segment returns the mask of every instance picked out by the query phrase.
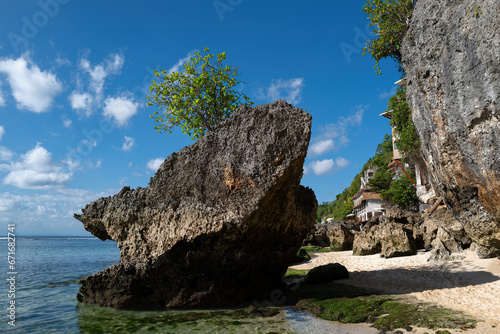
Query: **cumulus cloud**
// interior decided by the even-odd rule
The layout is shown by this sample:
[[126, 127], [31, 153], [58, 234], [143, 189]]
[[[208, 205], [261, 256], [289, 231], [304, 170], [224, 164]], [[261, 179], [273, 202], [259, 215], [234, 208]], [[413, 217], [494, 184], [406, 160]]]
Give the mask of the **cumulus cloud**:
[[[0, 146], [0, 161], [4, 161], [9, 162], [11, 161], [15, 154], [4, 146]], [[8, 165], [4, 165], [0, 164], [0, 171], [3, 170], [8, 170]]]
[[351, 114], [346, 117], [342, 116], [338, 118], [337, 122], [324, 125], [320, 129], [320, 134], [313, 139], [309, 150], [310, 156], [318, 156], [333, 150], [337, 150], [342, 147], [343, 147], [349, 143], [349, 134], [351, 134], [353, 128], [361, 125], [364, 113], [368, 107], [367, 105], [359, 105], [352, 109]]
[[320, 155], [324, 153], [332, 150], [335, 149], [335, 144], [333, 140], [331, 139], [327, 139], [325, 140], [319, 141], [311, 145], [310, 150], [310, 152], [314, 155]]
[[103, 100], [103, 94], [106, 78], [112, 75], [119, 75], [124, 64], [124, 56], [121, 54], [109, 54], [101, 63], [93, 65], [88, 58], [90, 53], [89, 51], [81, 57], [78, 64], [80, 71], [77, 77], [78, 89], [72, 92], [69, 97], [70, 103], [74, 110], [86, 116], [90, 116]]
[[9, 173], [3, 180], [4, 184], [13, 186], [24, 189], [48, 189], [62, 187], [66, 186], [71, 179], [73, 173], [62, 171], [62, 168], [54, 163], [51, 153], [47, 151], [39, 142], [35, 148], [22, 155], [20, 161], [11, 164]]
[[158, 158], [154, 159], [151, 159], [146, 165], [147, 168], [155, 172], [157, 171], [160, 166], [164, 161], [166, 159], [162, 158]]
[[13, 96], [17, 102], [17, 109], [25, 109], [36, 113], [40, 113], [48, 111], [52, 105], [55, 97], [62, 91], [62, 85], [55, 75], [48, 71], [43, 71], [26, 56], [23, 56], [17, 59], [7, 59], [9, 58], [0, 59], [0, 73], [6, 74], [12, 91]]
[[340, 171], [349, 165], [350, 163], [348, 160], [342, 157], [337, 157], [335, 160], [331, 159], [327, 159], [314, 161], [310, 163], [306, 166], [304, 170], [305, 174], [314, 174], [318, 176], [329, 174]]
[[130, 118], [136, 114], [139, 106], [139, 104], [133, 101], [132, 98], [127, 96], [129, 94], [125, 94], [118, 97], [109, 97], [104, 101], [105, 106], [103, 110], [104, 116], [109, 119], [113, 118], [115, 123], [118, 127], [122, 127], [127, 125]]
[[334, 161], [331, 159], [324, 159], [326, 160], [315, 161], [311, 162], [308, 167], [309, 168], [313, 171], [313, 173], [319, 176], [320, 175], [325, 174], [331, 171], [335, 165]]
[[337, 166], [342, 169], [348, 166], [351, 163], [348, 160], [342, 157], [338, 157], [335, 161]]
[[125, 141], [124, 142], [122, 145], [122, 150], [126, 152], [130, 151], [135, 144], [135, 139], [132, 137], [124, 136]]
[[290, 80], [277, 79], [273, 80], [269, 88], [265, 89], [266, 90], [261, 89], [257, 94], [260, 99], [264, 99], [272, 101], [285, 100], [290, 103], [295, 104], [299, 103], [301, 99], [301, 96], [304, 85], [304, 80], [305, 79], [301, 78], [288, 79]]
[[70, 102], [72, 109], [79, 111], [81, 111], [88, 115], [89, 115], [93, 112], [92, 107], [93, 99], [91, 95], [87, 93], [84, 93], [72, 92], [69, 97]]

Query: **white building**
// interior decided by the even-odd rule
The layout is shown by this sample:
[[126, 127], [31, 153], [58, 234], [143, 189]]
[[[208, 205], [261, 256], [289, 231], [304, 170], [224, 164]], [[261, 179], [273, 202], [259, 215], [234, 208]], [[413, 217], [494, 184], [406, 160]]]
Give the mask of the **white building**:
[[353, 212], [360, 221], [364, 222], [369, 220], [373, 217], [385, 216], [385, 211], [382, 204], [382, 200], [381, 195], [377, 193], [371, 192], [372, 188], [368, 187], [369, 180], [373, 177], [375, 173], [375, 169], [371, 168], [364, 172], [364, 175], [361, 179], [361, 189], [353, 197]]

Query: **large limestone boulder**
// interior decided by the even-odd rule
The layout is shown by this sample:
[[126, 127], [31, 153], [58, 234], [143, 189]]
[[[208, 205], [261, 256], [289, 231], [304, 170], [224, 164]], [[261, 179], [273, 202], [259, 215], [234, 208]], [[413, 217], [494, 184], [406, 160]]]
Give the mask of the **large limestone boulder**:
[[414, 225], [413, 231], [415, 240], [421, 240], [422, 248], [429, 249], [433, 248], [431, 243], [437, 238], [438, 238], [445, 243], [452, 252], [458, 252], [466, 248], [471, 244], [471, 240], [465, 231], [464, 225], [455, 218], [447, 208], [437, 209], [432, 215], [426, 217], [422, 223]]
[[332, 250], [337, 251], [352, 250], [353, 246], [354, 237], [353, 230], [348, 224], [341, 221], [336, 221], [338, 222], [333, 222], [329, 223], [330, 227], [327, 231], [327, 236], [329, 240]]
[[355, 234], [353, 246], [353, 255], [369, 255], [379, 253], [386, 258], [413, 255], [417, 253], [415, 242], [413, 238], [413, 231], [403, 224], [389, 222], [387, 223], [381, 223], [372, 227], [367, 231], [363, 231]]
[[269, 292], [280, 283], [287, 266], [294, 258], [304, 237], [311, 229], [316, 218], [317, 203], [313, 191], [300, 185], [311, 132], [311, 115], [282, 101], [254, 108], [241, 107], [215, 130], [193, 144], [168, 157], [151, 180], [148, 187], [131, 190], [128, 186], [112, 197], [102, 198], [86, 206], [80, 215], [75, 215], [92, 234], [103, 240], [110, 239], [117, 241], [121, 256], [119, 263], [84, 279], [78, 297], [80, 301], [106, 306], [130, 308], [153, 307], [199, 307], [232, 306]]
[[405, 38], [401, 49], [403, 64], [407, 78], [407, 100], [413, 112], [413, 120], [422, 143], [422, 151], [434, 187], [458, 220], [463, 223], [467, 233], [473, 240], [482, 257], [492, 257], [500, 254], [500, 105], [499, 101], [500, 81], [500, 0], [428, 0], [417, 2], [408, 33]]
[[330, 224], [319, 223], [321, 224], [315, 224], [311, 230], [306, 236], [303, 241], [303, 245], [307, 246], [308, 245], [323, 247], [330, 247], [330, 241], [327, 234], [330, 227]]

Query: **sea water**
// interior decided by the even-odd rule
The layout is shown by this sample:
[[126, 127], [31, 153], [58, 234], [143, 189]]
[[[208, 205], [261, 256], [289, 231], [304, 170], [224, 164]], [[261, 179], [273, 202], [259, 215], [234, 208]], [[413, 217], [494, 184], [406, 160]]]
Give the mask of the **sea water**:
[[[104, 269], [119, 261], [119, 251], [115, 242], [109, 241], [104, 242], [96, 238], [54, 237], [17, 237], [15, 247], [15, 296], [10, 293], [11, 285], [8, 280], [10, 270], [7, 256], [8, 252], [8, 240], [4, 238], [0, 239], [0, 268], [3, 282], [0, 286], [0, 333], [160, 333], [347, 333], [367, 333], [366, 329], [347, 328], [315, 318], [306, 313], [300, 312], [287, 308], [277, 308], [265, 316], [249, 316], [245, 310], [204, 310], [174, 311], [170, 310], [152, 311], [134, 311], [100, 307], [77, 302], [76, 297], [80, 286], [78, 280]], [[15, 302], [15, 321], [9, 318], [11, 301]]]

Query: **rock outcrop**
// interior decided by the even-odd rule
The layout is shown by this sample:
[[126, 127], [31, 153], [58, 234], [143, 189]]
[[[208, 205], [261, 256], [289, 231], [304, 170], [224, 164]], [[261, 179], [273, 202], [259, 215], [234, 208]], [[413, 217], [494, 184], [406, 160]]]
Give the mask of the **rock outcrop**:
[[455, 218], [448, 209], [442, 208], [437, 210], [431, 215], [425, 218], [421, 224], [414, 225], [413, 231], [414, 239], [421, 241], [420, 248], [433, 249], [432, 242], [437, 238], [444, 242], [449, 249], [453, 252], [459, 252], [469, 247], [472, 241], [466, 234], [463, 224], [457, 220]]
[[311, 132], [311, 115], [282, 101], [253, 108], [244, 106], [235, 111], [229, 120], [222, 122], [218, 128], [188, 147], [184, 148], [166, 159], [146, 188], [131, 189], [126, 187], [113, 197], [102, 198], [85, 206], [82, 215], [75, 215], [92, 234], [103, 240], [109, 239], [117, 241], [121, 256], [118, 264], [83, 279], [78, 299], [87, 303], [126, 308], [161, 307], [201, 307], [232, 306], [268, 293], [279, 284], [288, 265], [294, 258], [304, 237], [311, 229], [316, 218], [317, 203], [313, 191], [300, 185]]
[[[332, 222], [327, 232], [327, 236], [330, 242], [330, 246], [332, 250], [337, 251], [353, 250], [354, 235], [352, 231], [356, 230], [357, 225], [341, 222]], [[359, 226], [357, 230], [359, 232]]]
[[389, 222], [372, 226], [369, 230], [364, 230], [361, 232], [355, 234], [353, 248], [353, 255], [369, 255], [379, 253], [385, 258], [389, 258], [401, 256], [415, 255], [417, 251], [412, 229], [402, 224]]
[[303, 244], [305, 246], [309, 245], [323, 247], [331, 247], [331, 249], [335, 251], [352, 250], [354, 237], [354, 233], [360, 230], [360, 224], [341, 221], [331, 221], [327, 223], [316, 224], [304, 239]]
[[498, 100], [500, 89], [500, 2], [495, 0], [427, 0], [417, 2], [408, 33], [405, 38], [401, 50], [407, 85], [407, 100], [413, 112], [413, 120], [422, 143], [422, 150], [434, 187], [458, 220], [463, 222], [466, 232], [473, 240], [482, 257], [500, 256], [500, 104]]
[[327, 234], [330, 227], [330, 224], [315, 224], [310, 232], [306, 236], [303, 241], [303, 243], [306, 247], [308, 245], [322, 247], [330, 247], [330, 241]]

